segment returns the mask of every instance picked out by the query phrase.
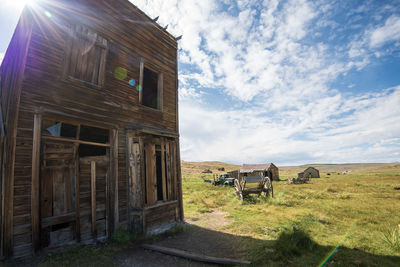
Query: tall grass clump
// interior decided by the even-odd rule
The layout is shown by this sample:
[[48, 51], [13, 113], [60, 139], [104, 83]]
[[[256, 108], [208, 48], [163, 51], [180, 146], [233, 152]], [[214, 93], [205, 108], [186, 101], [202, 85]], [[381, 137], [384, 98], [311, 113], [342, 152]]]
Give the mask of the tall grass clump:
[[400, 253], [400, 223], [397, 227], [391, 228], [393, 229], [388, 228], [382, 231], [383, 239], [383, 240], [385, 243], [393, 252]]
[[275, 247], [278, 252], [284, 257], [298, 256], [303, 254], [303, 252], [308, 252], [312, 250], [316, 247], [316, 243], [311, 239], [309, 235], [300, 229], [296, 230], [297, 229], [286, 229], [281, 232], [277, 240], [276, 239]]

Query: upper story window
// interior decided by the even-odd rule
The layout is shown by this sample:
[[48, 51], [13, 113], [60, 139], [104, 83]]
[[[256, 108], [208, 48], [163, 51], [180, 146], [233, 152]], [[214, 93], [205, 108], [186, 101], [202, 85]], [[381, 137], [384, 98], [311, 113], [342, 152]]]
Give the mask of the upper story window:
[[163, 74], [156, 71], [147, 67], [142, 61], [140, 68], [140, 86], [141, 88], [139, 98], [140, 104], [155, 109], [162, 110], [163, 82]]
[[65, 78], [77, 79], [89, 84], [101, 87], [104, 83], [105, 68], [107, 49], [107, 40], [96, 33], [80, 25], [77, 25], [72, 28], [70, 44], [67, 49], [67, 61], [65, 72]]

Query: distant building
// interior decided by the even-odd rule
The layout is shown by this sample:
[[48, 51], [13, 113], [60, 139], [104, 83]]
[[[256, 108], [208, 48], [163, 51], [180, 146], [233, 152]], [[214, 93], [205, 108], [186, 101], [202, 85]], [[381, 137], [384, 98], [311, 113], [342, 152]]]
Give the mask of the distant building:
[[319, 170], [313, 167], [308, 167], [308, 168], [303, 171], [305, 172], [298, 173], [298, 178], [320, 178]]

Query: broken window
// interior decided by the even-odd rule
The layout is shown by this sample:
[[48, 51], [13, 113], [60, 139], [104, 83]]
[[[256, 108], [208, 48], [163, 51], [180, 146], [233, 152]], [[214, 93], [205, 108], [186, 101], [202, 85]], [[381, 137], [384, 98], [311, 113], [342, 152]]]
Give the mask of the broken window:
[[83, 141], [86, 141], [99, 143], [103, 143], [105, 144], [109, 142], [109, 130], [95, 127], [86, 126], [82, 125], [80, 129], [80, 135], [79, 139]]
[[57, 137], [76, 138], [77, 130], [78, 127], [75, 125], [65, 123], [61, 122], [56, 122], [53, 124], [50, 122], [48, 123], [52, 124], [50, 127], [49, 125], [45, 126], [45, 131], [44, 135], [49, 135], [55, 137]]
[[141, 65], [141, 74], [142, 80], [140, 95], [140, 103], [145, 106], [155, 109], [162, 110], [162, 96], [163, 78], [163, 74], [152, 70], [144, 66], [143, 62]]
[[103, 156], [107, 155], [107, 148], [105, 147], [95, 146], [83, 144], [80, 144], [78, 149], [79, 157], [84, 157], [99, 156]]
[[83, 81], [89, 84], [102, 87], [104, 81], [105, 64], [107, 49], [107, 40], [96, 33], [80, 25], [76, 25], [72, 31], [72, 37], [67, 55], [66, 78], [71, 78]]

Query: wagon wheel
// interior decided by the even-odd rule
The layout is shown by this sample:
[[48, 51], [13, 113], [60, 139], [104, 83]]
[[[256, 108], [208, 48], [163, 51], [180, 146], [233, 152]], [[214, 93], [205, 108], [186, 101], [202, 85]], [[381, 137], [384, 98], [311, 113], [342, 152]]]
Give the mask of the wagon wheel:
[[266, 179], [263, 192], [265, 197], [269, 197], [269, 196], [273, 197], [273, 187], [271, 179], [268, 177], [266, 177]]
[[236, 192], [236, 196], [241, 200], [243, 200], [243, 195], [241, 186], [237, 178], [236, 180], [235, 178], [234, 183], [234, 184]]

